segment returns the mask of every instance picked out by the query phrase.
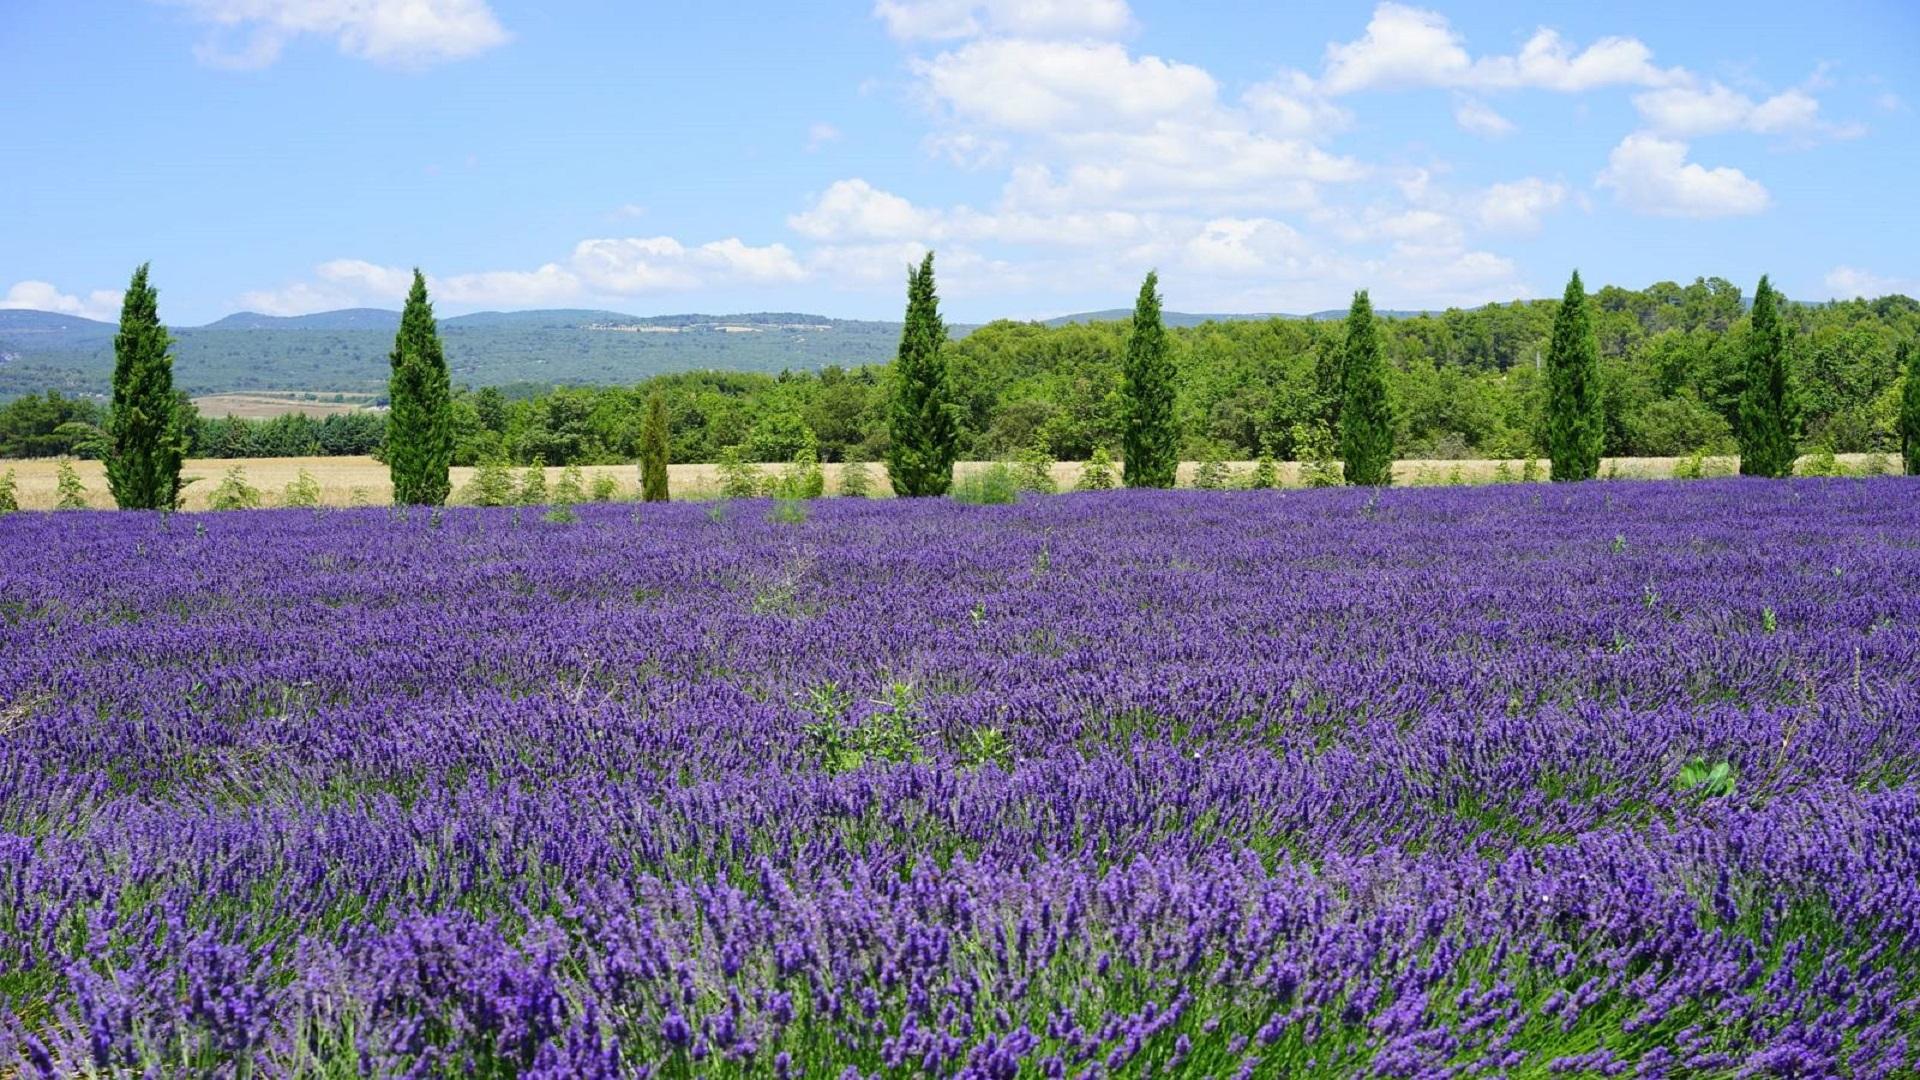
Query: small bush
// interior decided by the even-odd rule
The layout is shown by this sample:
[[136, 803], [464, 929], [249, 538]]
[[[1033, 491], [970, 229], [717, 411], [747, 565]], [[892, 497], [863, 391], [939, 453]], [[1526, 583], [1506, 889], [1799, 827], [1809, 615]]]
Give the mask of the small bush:
[[543, 516], [543, 521], [552, 524], [565, 525], [574, 523], [578, 521], [578, 516], [571, 503], [555, 503]]
[[808, 500], [823, 497], [825, 488], [824, 471], [819, 461], [816, 443], [809, 431], [791, 463], [781, 474], [768, 483], [768, 493], [778, 499], [791, 500]]
[[322, 491], [317, 480], [303, 468], [298, 471], [296, 478], [285, 485], [282, 500], [283, 505], [288, 507], [313, 508], [320, 506]]
[[1110, 490], [1117, 486], [1115, 463], [1105, 446], [1095, 446], [1090, 457], [1084, 464], [1076, 488], [1081, 491]]
[[1848, 475], [1848, 471], [1837, 459], [1833, 450], [1823, 446], [1800, 460], [1796, 465], [1794, 471], [1796, 475], [1811, 477], [1839, 477]]
[[497, 507], [510, 505], [515, 501], [517, 494], [516, 482], [508, 465], [501, 458], [492, 458], [481, 463], [473, 476], [460, 491], [461, 500], [476, 506]]
[[1529, 456], [1524, 461], [1521, 476], [1521, 483], [1534, 483], [1541, 480], [1541, 471], [1539, 459]]
[[735, 445], [722, 450], [718, 464], [718, 470], [721, 486], [721, 496], [728, 499], [753, 498], [761, 494], [761, 482], [758, 468], [744, 460], [742, 447]]
[[0, 476], [0, 514], [11, 513], [19, 510], [17, 490], [17, 484], [14, 471], [10, 469]]
[[1228, 487], [1230, 482], [1230, 473], [1216, 445], [1209, 445], [1204, 452], [1195, 474], [1194, 485], [1197, 489], [1208, 490], [1222, 490]]
[[1248, 488], [1256, 490], [1278, 487], [1278, 477], [1276, 463], [1270, 450], [1263, 450], [1257, 459], [1254, 467], [1248, 478]]
[[1697, 759], [1683, 766], [1676, 780], [1676, 786], [1684, 794], [1699, 798], [1731, 796], [1736, 791], [1738, 777], [1737, 770], [1730, 762], [1723, 761], [1710, 765], [1705, 760]]
[[1334, 458], [1335, 444], [1332, 434], [1323, 422], [1295, 424], [1291, 433], [1297, 459], [1301, 466], [1300, 473], [1303, 484], [1309, 488], [1323, 488], [1339, 486], [1344, 482], [1344, 472], [1342, 464]]
[[1003, 462], [996, 462], [981, 471], [964, 476], [952, 486], [951, 497], [957, 502], [973, 505], [1011, 504], [1017, 500], [1019, 489], [1018, 481], [1013, 468]]
[[1020, 490], [1046, 494], [1053, 494], [1058, 489], [1052, 477], [1054, 460], [1044, 447], [1036, 443], [1021, 453], [1018, 461], [1016, 481]]
[[544, 462], [541, 458], [537, 457], [523, 470], [516, 494], [516, 502], [521, 505], [544, 505], [549, 501], [548, 490], [545, 477]]
[[1511, 484], [1515, 479], [1513, 470], [1507, 461], [1503, 460], [1496, 463], [1494, 470], [1494, 483], [1499, 484]]
[[247, 482], [242, 466], [234, 465], [227, 469], [220, 482], [209, 495], [208, 503], [210, 510], [221, 511], [256, 509], [262, 505], [261, 492]]
[[926, 760], [921, 744], [915, 694], [910, 684], [893, 683], [882, 698], [871, 703], [878, 708], [859, 722], [852, 722], [847, 715], [853, 703], [852, 698], [831, 681], [811, 689], [803, 707], [818, 719], [803, 728], [811, 756], [831, 775], [860, 768], [869, 762], [912, 763]]
[[810, 512], [807, 500], [797, 498], [781, 497], [776, 499], [774, 506], [768, 516], [768, 520], [776, 523], [795, 525], [802, 524], [808, 519]]
[[589, 494], [591, 501], [599, 503], [611, 502], [617, 499], [619, 492], [619, 487], [617, 479], [609, 474], [602, 473], [595, 476], [590, 483]]
[[839, 484], [839, 494], [844, 497], [865, 498], [870, 497], [872, 486], [872, 477], [866, 461], [851, 456], [845, 463], [840, 471]]
[[87, 492], [75, 469], [71, 459], [62, 458], [57, 465], [56, 510], [72, 510], [85, 509], [87, 505]]
[[585, 500], [585, 483], [582, 471], [577, 464], [569, 464], [564, 468], [558, 481], [552, 489], [551, 501], [558, 505], [573, 506]]

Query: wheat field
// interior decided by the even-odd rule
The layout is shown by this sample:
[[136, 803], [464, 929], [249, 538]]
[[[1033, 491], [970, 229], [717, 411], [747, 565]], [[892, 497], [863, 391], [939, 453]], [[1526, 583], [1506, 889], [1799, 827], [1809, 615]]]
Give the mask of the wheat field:
[[[286, 488], [304, 470], [319, 483], [322, 504], [331, 506], [380, 505], [390, 501], [392, 488], [386, 466], [369, 456], [187, 460], [182, 473], [187, 480], [182, 509], [205, 510], [209, 495], [229, 469], [237, 467], [248, 484], [260, 490], [266, 506], [282, 505]], [[1467, 460], [1402, 460], [1395, 463], [1395, 483], [1407, 486], [1490, 483], [1499, 479], [1523, 477], [1525, 461]], [[21, 509], [53, 509], [57, 500], [58, 460], [52, 459], [0, 461], [0, 476], [12, 472]], [[718, 466], [711, 464], [677, 464], [670, 466], [670, 487], [675, 499], [709, 499], [719, 496]], [[1601, 475], [1619, 479], [1663, 479], [1672, 477], [1680, 458], [1605, 458]], [[71, 463], [85, 490], [88, 507], [113, 507], [101, 462], [82, 460]], [[636, 465], [581, 466], [582, 477], [590, 485], [596, 476], [611, 476], [617, 485], [617, 499], [637, 498], [639, 477]], [[1889, 455], [1841, 454], [1836, 461], [1853, 473], [1897, 470]], [[1082, 465], [1076, 462], [1055, 463], [1051, 473], [1058, 488], [1068, 490], [1079, 481]], [[1723, 456], [1703, 459], [1709, 474], [1729, 475], [1737, 469], [1737, 457]], [[1300, 486], [1300, 465], [1281, 461], [1275, 467], [1281, 486]], [[457, 466], [451, 471], [455, 499], [476, 470]], [[989, 469], [994, 462], [958, 462], [955, 475], [965, 477]], [[841, 465], [824, 465], [827, 492], [839, 492]], [[876, 493], [886, 493], [884, 464], [868, 465]], [[1192, 486], [1199, 464], [1185, 461], [1179, 468], [1179, 484]], [[1254, 462], [1226, 462], [1233, 480], [1243, 482]], [[549, 486], [560, 478], [562, 468], [549, 466], [545, 471]], [[762, 465], [762, 475], [776, 474], [783, 466]], [[1546, 478], [1545, 461], [1536, 461], [1537, 477]]]

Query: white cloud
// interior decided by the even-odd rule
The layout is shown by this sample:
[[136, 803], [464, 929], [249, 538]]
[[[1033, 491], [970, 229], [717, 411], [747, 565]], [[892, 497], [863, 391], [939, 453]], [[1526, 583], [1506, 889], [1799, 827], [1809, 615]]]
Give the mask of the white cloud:
[[1685, 77], [1678, 69], [1664, 70], [1652, 64], [1650, 49], [1633, 38], [1605, 37], [1576, 54], [1555, 31], [1540, 28], [1514, 56], [1471, 57], [1462, 38], [1445, 16], [1433, 11], [1390, 2], [1377, 5], [1361, 39], [1328, 45], [1321, 86], [1326, 93], [1343, 94], [1366, 89], [1424, 87], [1508, 89], [1524, 87], [1573, 92], [1609, 85], [1661, 86]]
[[914, 64], [929, 94], [957, 117], [1015, 131], [1049, 133], [1120, 126], [1137, 127], [1211, 107], [1217, 90], [1214, 79], [1202, 68], [1149, 56], [1133, 59], [1124, 47], [1113, 43], [989, 39], [975, 42]]
[[933, 224], [932, 214], [916, 209], [907, 199], [875, 188], [862, 178], [838, 180], [817, 197], [809, 209], [788, 217], [787, 224], [797, 232], [815, 239], [896, 239], [922, 237], [929, 232]]
[[1707, 218], [1761, 213], [1770, 206], [1771, 198], [1763, 186], [1733, 167], [1708, 168], [1687, 161], [1688, 144], [1646, 133], [1630, 134], [1611, 151], [1607, 168], [1597, 178], [1598, 186], [1612, 189], [1623, 204], [1644, 213], [1672, 217]]
[[57, 313], [104, 321], [117, 321], [123, 293], [110, 290], [93, 290], [84, 297], [62, 293], [55, 285], [42, 281], [28, 280], [15, 283], [0, 300], [0, 309], [25, 309]]
[[1111, 37], [1130, 32], [1134, 20], [1124, 0], [923, 0], [877, 0], [872, 13], [886, 23], [889, 35], [902, 40], [951, 40], [989, 33], [1033, 37]]
[[810, 126], [806, 146], [808, 152], [816, 152], [828, 144], [838, 141], [842, 138], [842, 133], [834, 124], [823, 122], [816, 122]]
[[1456, 101], [1454, 115], [1456, 122], [1465, 131], [1484, 138], [1499, 138], [1513, 133], [1516, 129], [1513, 123], [1482, 101], [1471, 97], [1462, 97]]
[[1920, 278], [1883, 276], [1851, 266], [1841, 265], [1828, 272], [1823, 279], [1831, 297], [1837, 299], [1874, 298], [1896, 294], [1920, 299]]
[[1530, 233], [1538, 230], [1545, 214], [1561, 205], [1568, 193], [1564, 184], [1530, 177], [1518, 181], [1494, 184], [1479, 195], [1475, 209], [1476, 220], [1482, 228], [1500, 232]]
[[195, 52], [205, 64], [232, 68], [260, 68], [274, 63], [285, 43], [304, 34], [331, 38], [345, 54], [384, 64], [412, 67], [469, 57], [503, 44], [509, 38], [485, 0], [160, 0], [185, 9], [196, 20], [214, 25], [222, 34], [243, 34], [242, 44], [233, 49], [216, 39], [202, 44]]
[[1250, 87], [1242, 96], [1242, 103], [1253, 115], [1259, 128], [1266, 134], [1312, 139], [1324, 137], [1347, 127], [1352, 123], [1352, 114], [1321, 96], [1309, 76], [1297, 71], [1285, 71], [1269, 81]]
[[1758, 102], [1716, 81], [1703, 86], [1677, 86], [1636, 95], [1633, 104], [1655, 131], [1684, 138], [1737, 130], [1769, 135], [1825, 133], [1841, 136], [1858, 133], [1857, 129], [1824, 124], [1819, 114], [1820, 102], [1804, 90], [1795, 87]]
[[354, 293], [298, 281], [281, 289], [244, 292], [239, 299], [240, 310], [274, 316], [294, 316], [357, 306], [361, 301]]

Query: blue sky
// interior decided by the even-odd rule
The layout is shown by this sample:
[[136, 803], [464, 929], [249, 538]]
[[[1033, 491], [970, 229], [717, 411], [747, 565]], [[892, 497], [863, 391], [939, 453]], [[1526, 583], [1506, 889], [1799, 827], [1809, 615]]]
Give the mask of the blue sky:
[[1887, 0], [1822, 3], [1294, 4], [1140, 0], [882, 0], [874, 4], [532, 2], [497, 0], [9, 0], [0, 27], [7, 109], [0, 123], [0, 304], [110, 317], [132, 266], [151, 259], [168, 321], [194, 325], [242, 308], [287, 314], [354, 305], [397, 306], [411, 265], [427, 269], [441, 314], [563, 305], [643, 313], [795, 310], [851, 317], [898, 317], [906, 264], [931, 245], [949, 318], [1029, 317], [1127, 305], [1145, 269], [1159, 268], [1168, 306], [1185, 311], [1305, 311], [1341, 306], [1361, 286], [1384, 308], [1430, 307], [1556, 294], [1575, 265], [1591, 285], [1726, 275], [1746, 288], [1764, 271], [1796, 299], [1920, 291], [1920, 237], [1910, 195], [1920, 171], [1920, 8]]

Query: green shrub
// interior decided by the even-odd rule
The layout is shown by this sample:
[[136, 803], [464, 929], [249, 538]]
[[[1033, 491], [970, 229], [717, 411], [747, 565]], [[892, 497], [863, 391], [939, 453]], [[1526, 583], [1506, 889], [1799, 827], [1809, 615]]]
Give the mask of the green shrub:
[[1704, 759], [1696, 759], [1683, 766], [1676, 780], [1676, 786], [1682, 793], [1698, 798], [1723, 797], [1732, 795], [1737, 788], [1738, 772], [1731, 762], [1723, 761], [1710, 765]]
[[1228, 487], [1230, 482], [1230, 473], [1219, 452], [1217, 445], [1210, 444], [1204, 452], [1195, 473], [1194, 482], [1195, 489], [1208, 490], [1222, 490]]
[[1020, 490], [1046, 494], [1053, 494], [1058, 489], [1052, 477], [1054, 460], [1043, 446], [1037, 442], [1019, 454], [1016, 481]]
[[585, 500], [585, 485], [582, 471], [577, 464], [569, 464], [562, 471], [560, 478], [553, 488], [551, 496], [552, 502], [558, 505], [573, 506]]
[[62, 458], [57, 465], [56, 510], [69, 510], [86, 509], [87, 492], [74, 467], [71, 459]]
[[721, 496], [728, 499], [751, 498], [761, 495], [761, 484], [759, 471], [756, 466], [745, 461], [742, 448], [736, 444], [722, 450], [717, 468], [721, 485]]
[[471, 479], [460, 490], [460, 500], [477, 506], [494, 507], [510, 505], [516, 500], [517, 486], [511, 470], [502, 459], [495, 457], [482, 462]]
[[865, 498], [871, 496], [872, 478], [867, 462], [857, 457], [849, 457], [839, 472], [839, 494], [844, 497]]
[[262, 504], [261, 492], [247, 482], [242, 466], [234, 465], [227, 469], [221, 481], [208, 496], [209, 509], [217, 511], [227, 511], [259, 508]]
[[818, 458], [817, 445], [809, 430], [794, 458], [781, 475], [771, 480], [768, 485], [768, 493], [782, 500], [808, 500], [823, 497], [825, 487], [824, 472]]
[[1343, 466], [1334, 457], [1334, 440], [1328, 428], [1322, 422], [1294, 424], [1291, 433], [1302, 482], [1307, 488], [1321, 488], [1341, 486], [1343, 482]]
[[0, 514], [11, 513], [19, 510], [17, 490], [17, 484], [14, 471], [10, 469], [0, 476]]
[[596, 475], [592, 480], [589, 487], [589, 498], [594, 502], [602, 503], [615, 501], [619, 494], [619, 485], [617, 479], [611, 474], [602, 473]]
[[984, 469], [961, 478], [953, 487], [951, 495], [954, 500], [965, 504], [980, 505], [1008, 504], [1016, 501], [1020, 490], [1014, 468], [1003, 462], [995, 462]]
[[1801, 459], [1796, 465], [1793, 470], [1796, 475], [1811, 477], [1839, 477], [1848, 475], [1848, 470], [1839, 463], [1832, 448], [1823, 446]]
[[1094, 446], [1090, 457], [1084, 464], [1076, 488], [1081, 491], [1110, 490], [1116, 486], [1117, 480], [1114, 461], [1105, 446]]
[[303, 468], [298, 471], [296, 478], [285, 485], [282, 502], [286, 507], [314, 508], [320, 505], [322, 490], [317, 480]]
[[1248, 479], [1248, 489], [1270, 489], [1278, 486], [1277, 466], [1270, 450], [1263, 448]]
[[523, 470], [516, 495], [516, 502], [521, 505], [544, 505], [549, 501], [544, 469], [544, 461], [538, 456]]

